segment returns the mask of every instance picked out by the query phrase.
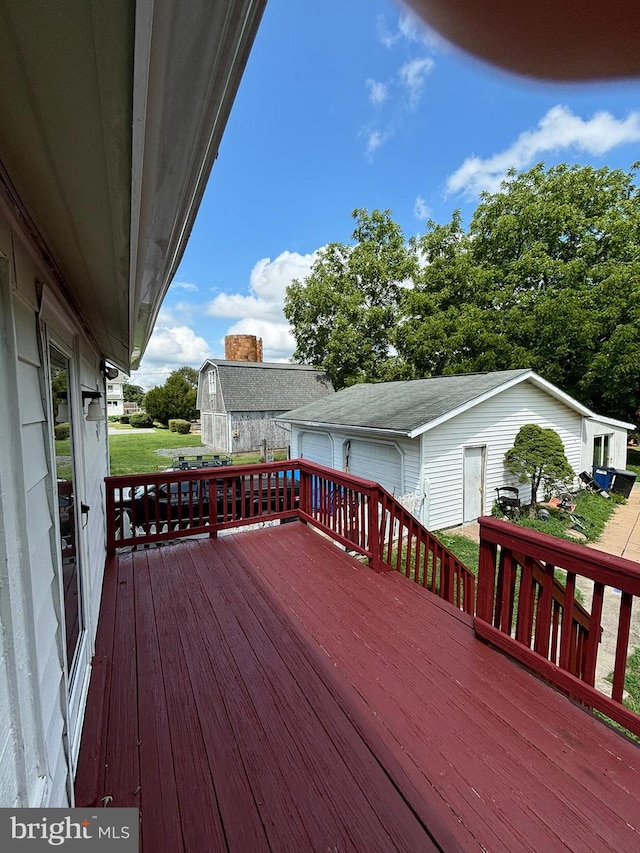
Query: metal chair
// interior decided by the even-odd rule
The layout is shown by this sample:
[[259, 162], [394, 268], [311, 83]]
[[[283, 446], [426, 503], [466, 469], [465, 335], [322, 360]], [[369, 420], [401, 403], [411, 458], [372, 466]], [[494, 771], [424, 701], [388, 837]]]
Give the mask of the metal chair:
[[519, 496], [519, 491], [516, 487], [510, 486], [496, 487], [497, 498], [496, 496], [496, 505], [502, 514], [507, 517], [513, 519], [519, 518], [521, 511], [521, 502]]

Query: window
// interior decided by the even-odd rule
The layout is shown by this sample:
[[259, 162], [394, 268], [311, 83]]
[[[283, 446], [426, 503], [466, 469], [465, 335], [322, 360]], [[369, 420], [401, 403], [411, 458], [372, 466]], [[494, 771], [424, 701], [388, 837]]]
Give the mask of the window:
[[210, 370], [208, 373], [208, 379], [209, 393], [213, 396], [216, 392], [216, 374], [214, 370]]
[[593, 464], [597, 466], [609, 466], [610, 462], [610, 435], [594, 436], [593, 460]]
[[114, 386], [111, 384], [110, 383], [107, 387], [107, 389], [108, 393], [112, 393], [114, 389]]

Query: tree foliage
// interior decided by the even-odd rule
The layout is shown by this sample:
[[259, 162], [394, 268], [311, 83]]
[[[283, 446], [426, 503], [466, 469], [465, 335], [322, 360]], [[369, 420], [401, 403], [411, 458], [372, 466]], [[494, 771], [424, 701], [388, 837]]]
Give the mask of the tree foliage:
[[540, 164], [521, 174], [510, 172], [497, 193], [484, 193], [466, 231], [458, 211], [446, 225], [429, 222], [425, 233], [405, 243], [389, 212], [355, 210], [354, 245], [330, 244], [320, 255], [307, 279], [288, 288], [285, 310], [297, 342], [295, 358], [327, 369], [338, 388], [356, 382], [529, 367], [599, 413], [634, 421], [640, 402], [640, 194], [635, 184], [635, 171], [561, 165], [548, 169]]
[[146, 392], [141, 386], [125, 382], [123, 384], [123, 400], [126, 402], [132, 402], [141, 405]]
[[165, 424], [171, 419], [193, 420], [196, 416], [196, 403], [198, 374], [196, 370], [190, 367], [181, 367], [170, 374], [163, 386], [157, 386], [149, 390], [144, 397], [144, 407], [146, 411], [153, 419]]
[[534, 514], [537, 506], [537, 495], [541, 485], [547, 492], [569, 486], [575, 475], [566, 457], [562, 440], [554, 429], [543, 428], [536, 424], [525, 424], [520, 429], [515, 438], [513, 447], [505, 453], [505, 465], [508, 470], [519, 477], [521, 483], [529, 482], [531, 489], [531, 513]]
[[352, 215], [356, 223], [353, 233], [354, 245], [331, 243], [321, 251], [305, 281], [294, 280], [287, 290], [284, 311], [294, 330], [296, 341], [294, 360], [325, 367], [336, 389], [364, 381], [377, 381], [393, 378], [397, 371], [397, 360], [392, 349], [395, 325], [397, 321], [402, 285], [413, 278], [417, 267], [414, 254], [406, 243], [400, 228], [391, 218], [390, 211], [372, 211], [357, 209]]

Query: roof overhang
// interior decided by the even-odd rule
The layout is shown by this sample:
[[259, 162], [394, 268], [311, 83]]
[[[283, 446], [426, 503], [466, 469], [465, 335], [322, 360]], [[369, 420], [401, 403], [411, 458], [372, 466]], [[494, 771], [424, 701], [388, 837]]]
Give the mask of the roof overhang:
[[52, 283], [60, 289], [103, 356], [127, 372], [137, 366], [151, 334], [160, 306], [181, 258], [211, 170], [266, 0], [190, 0], [188, 6], [178, 0], [115, 0], [105, 4], [86, 2], [44, 3], [34, 0], [6, 0], [0, 8], [0, 195], [37, 247]]
[[425, 424], [412, 430], [408, 435], [412, 438], [421, 435], [489, 399], [523, 382], [530, 382], [543, 390], [548, 394], [584, 417], [593, 417], [593, 412], [570, 396], [531, 370], [527, 370], [493, 389]]
[[340, 424], [297, 419], [291, 420], [286, 418], [286, 414], [278, 417], [277, 421], [317, 429], [346, 431], [355, 433], [370, 434], [374, 433], [384, 435], [410, 437], [410, 434], [404, 431], [374, 427], [353, 426], [345, 423]]

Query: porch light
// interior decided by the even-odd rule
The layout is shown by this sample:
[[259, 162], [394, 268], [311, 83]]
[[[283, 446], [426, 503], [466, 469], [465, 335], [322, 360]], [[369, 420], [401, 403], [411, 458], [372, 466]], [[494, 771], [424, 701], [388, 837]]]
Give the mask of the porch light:
[[87, 399], [91, 400], [87, 409], [86, 420], [89, 422], [98, 422], [103, 420], [104, 414], [101, 406], [98, 401], [102, 396], [101, 392], [97, 391], [83, 391], [82, 392], [83, 406]]
[[56, 423], [64, 423], [68, 422], [69, 418], [69, 413], [68, 404], [66, 399], [62, 399], [58, 405], [56, 417], [55, 419]]

